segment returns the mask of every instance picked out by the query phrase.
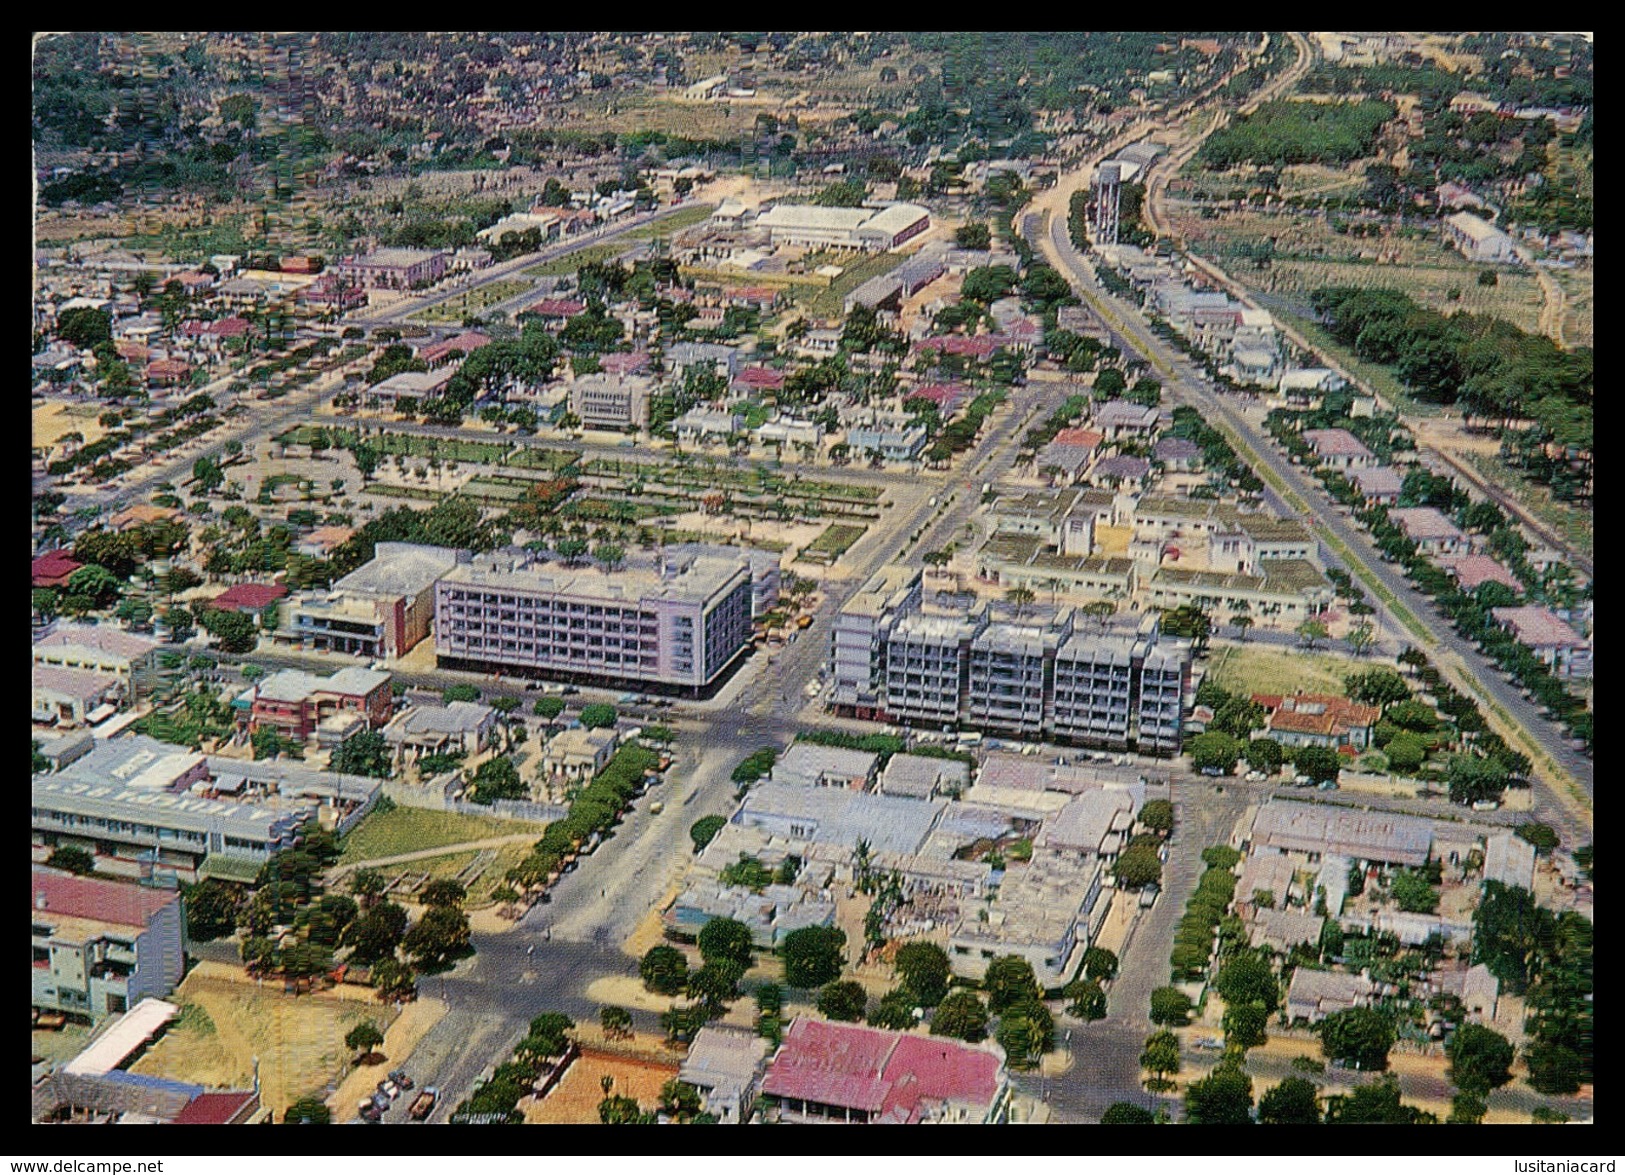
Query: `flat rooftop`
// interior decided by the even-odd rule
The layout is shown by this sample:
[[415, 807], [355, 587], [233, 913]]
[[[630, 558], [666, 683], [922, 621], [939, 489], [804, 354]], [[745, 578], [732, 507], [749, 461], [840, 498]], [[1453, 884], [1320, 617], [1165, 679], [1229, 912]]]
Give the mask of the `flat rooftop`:
[[683, 559], [667, 558], [667, 575], [662, 575], [657, 564], [641, 562], [610, 571], [596, 565], [568, 566], [563, 561], [533, 562], [522, 556], [498, 554], [479, 556], [457, 565], [441, 578], [441, 584], [512, 590], [532, 594], [574, 597], [597, 600], [618, 599], [630, 601], [647, 599], [706, 600], [723, 590], [740, 571], [750, 572], [750, 561], [742, 553], [737, 557], [702, 554]]

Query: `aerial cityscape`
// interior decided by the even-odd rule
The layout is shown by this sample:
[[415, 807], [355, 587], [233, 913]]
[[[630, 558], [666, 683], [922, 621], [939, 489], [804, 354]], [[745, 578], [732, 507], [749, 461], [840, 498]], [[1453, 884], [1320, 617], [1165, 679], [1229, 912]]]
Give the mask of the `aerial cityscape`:
[[40, 34], [33, 45], [32, 646], [33, 1122], [43, 1124], [1589, 1124], [1592, 1120], [1592, 42], [1590, 33], [399, 33]]

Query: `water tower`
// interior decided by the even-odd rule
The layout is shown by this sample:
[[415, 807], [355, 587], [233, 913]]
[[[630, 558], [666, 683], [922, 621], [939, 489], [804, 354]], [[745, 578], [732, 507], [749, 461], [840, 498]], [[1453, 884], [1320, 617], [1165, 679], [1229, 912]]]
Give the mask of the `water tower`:
[[1103, 163], [1098, 168], [1095, 176], [1093, 205], [1094, 211], [1093, 236], [1096, 244], [1114, 245], [1118, 242], [1121, 177], [1121, 166], [1115, 163]]

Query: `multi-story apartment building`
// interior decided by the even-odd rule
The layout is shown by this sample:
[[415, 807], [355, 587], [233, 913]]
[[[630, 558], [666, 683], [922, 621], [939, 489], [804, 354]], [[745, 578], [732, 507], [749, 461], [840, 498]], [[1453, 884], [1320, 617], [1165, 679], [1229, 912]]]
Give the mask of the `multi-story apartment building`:
[[254, 732], [268, 727], [299, 743], [312, 737], [325, 720], [335, 715], [352, 714], [364, 719], [368, 727], [383, 727], [391, 716], [392, 703], [389, 673], [348, 666], [325, 679], [296, 669], [281, 670], [250, 687], [236, 700], [239, 708], [246, 710], [245, 723]]
[[432, 631], [435, 582], [456, 564], [457, 553], [454, 549], [407, 543], [379, 542], [371, 561], [335, 582], [329, 590], [299, 593], [283, 610], [285, 621], [276, 638], [370, 658], [399, 657], [412, 649]]
[[32, 1004], [37, 1008], [56, 1010], [96, 1020], [123, 1013], [148, 996], [160, 998], [170, 993], [183, 976], [184, 906], [179, 892], [78, 876], [36, 865], [32, 872]]
[[972, 641], [969, 649], [965, 717], [973, 725], [1036, 735], [1043, 731], [1047, 722], [1046, 700], [1052, 696], [1054, 658], [1059, 645], [1071, 635], [1073, 613], [1064, 609], [1051, 623], [1038, 625], [991, 623]]
[[696, 694], [715, 682], [749, 644], [752, 621], [752, 571], [748, 556], [666, 553], [660, 561], [614, 571], [541, 562], [527, 552], [507, 551], [463, 560], [436, 584], [436, 647], [442, 667], [528, 672], [541, 676], [609, 680], [672, 688]]
[[886, 640], [896, 620], [920, 607], [923, 579], [921, 569], [892, 563], [877, 571], [863, 587], [850, 598], [837, 615], [831, 632], [831, 704], [860, 718], [873, 718], [882, 710], [886, 673]]
[[996, 614], [991, 606], [968, 615], [921, 613], [918, 574], [895, 564], [877, 576], [837, 615], [832, 638], [833, 687], [829, 704], [837, 713], [886, 721], [962, 725], [1120, 748], [1134, 746], [1146, 753], [1176, 753], [1180, 745], [1190, 654], [1187, 644], [1162, 640], [1156, 616], [1147, 616], [1134, 630], [1075, 627], [1071, 609], [1031, 623]]
[[897, 719], [937, 724], [958, 722], [962, 700], [967, 687], [970, 643], [987, 624], [986, 612], [971, 617], [928, 615], [915, 612], [896, 621], [886, 642], [886, 711]]

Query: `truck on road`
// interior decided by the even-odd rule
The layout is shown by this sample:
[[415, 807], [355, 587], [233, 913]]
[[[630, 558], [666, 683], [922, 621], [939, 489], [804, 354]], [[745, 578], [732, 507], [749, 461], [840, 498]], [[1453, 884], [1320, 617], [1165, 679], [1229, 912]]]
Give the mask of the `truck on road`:
[[409, 1116], [414, 1121], [424, 1121], [432, 1111], [436, 1103], [438, 1095], [438, 1087], [428, 1086], [423, 1089], [413, 1102], [409, 1110]]

